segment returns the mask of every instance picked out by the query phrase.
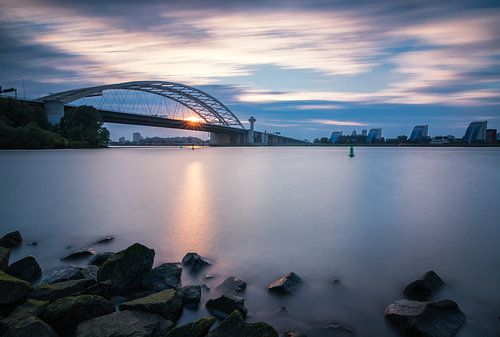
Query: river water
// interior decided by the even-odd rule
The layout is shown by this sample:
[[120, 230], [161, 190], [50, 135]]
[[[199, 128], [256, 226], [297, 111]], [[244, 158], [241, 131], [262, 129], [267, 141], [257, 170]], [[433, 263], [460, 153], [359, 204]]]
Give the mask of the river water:
[[[20, 229], [26, 241], [38, 241], [37, 247], [23, 246], [12, 253], [11, 262], [28, 254], [36, 256], [45, 271], [62, 265], [59, 258], [68, 253], [67, 247], [83, 247], [109, 234], [116, 237], [110, 244], [94, 246], [99, 251], [118, 251], [135, 242], [140, 242], [156, 250], [155, 264], [181, 260], [186, 252], [195, 251], [211, 259], [214, 264], [198, 275], [183, 273], [183, 284], [206, 284], [213, 289], [227, 276], [235, 276], [247, 281], [248, 287], [244, 295], [250, 321], [266, 320], [278, 329], [297, 328], [311, 336], [352, 336], [349, 332], [335, 328], [334, 322], [352, 329], [356, 336], [399, 336], [383, 318], [384, 307], [401, 297], [404, 286], [428, 270], [435, 270], [447, 284], [434, 298], [456, 300], [467, 317], [467, 323], [457, 336], [497, 336], [500, 326], [500, 148], [357, 148], [355, 158], [348, 158], [348, 148], [315, 147], [179, 149], [181, 148], [117, 148], [94, 150], [0, 151], [0, 232]], [[304, 281], [298, 292], [281, 298], [268, 293], [265, 285], [289, 271], [295, 271]], [[207, 314], [203, 307], [198, 310], [184, 310], [181, 323]], [[206, 273], [216, 275], [212, 280], [201, 280]], [[204, 301], [213, 295], [213, 291], [203, 294]]]

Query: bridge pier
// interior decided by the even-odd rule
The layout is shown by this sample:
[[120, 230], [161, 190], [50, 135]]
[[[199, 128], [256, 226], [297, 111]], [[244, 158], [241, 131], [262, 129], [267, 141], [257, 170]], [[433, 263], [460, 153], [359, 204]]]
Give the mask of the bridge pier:
[[226, 133], [214, 132], [210, 132], [210, 146], [231, 146], [246, 145], [247, 141], [247, 135], [242, 133]]
[[58, 124], [59, 124], [61, 119], [64, 115], [64, 103], [60, 101], [56, 100], [44, 100], [43, 103], [44, 110], [47, 115], [49, 123], [53, 125]]

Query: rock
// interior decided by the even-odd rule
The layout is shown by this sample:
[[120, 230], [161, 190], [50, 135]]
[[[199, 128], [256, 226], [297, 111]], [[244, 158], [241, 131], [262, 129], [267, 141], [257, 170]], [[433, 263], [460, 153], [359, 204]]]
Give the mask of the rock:
[[205, 292], [209, 292], [211, 291], [210, 287], [206, 284], [202, 284], [201, 287]]
[[182, 299], [178, 295], [176, 291], [172, 289], [168, 289], [144, 297], [123, 303], [120, 306], [120, 310], [137, 310], [159, 314], [171, 321], [176, 321], [182, 312]]
[[189, 267], [192, 272], [196, 272], [202, 268], [203, 267], [211, 264], [207, 259], [201, 256], [196, 253], [191, 252], [186, 254], [182, 260], [182, 265]]
[[271, 326], [266, 323], [262, 322], [253, 323], [249, 324], [245, 323], [243, 317], [239, 311], [235, 310], [216, 328], [209, 332], [208, 337], [235, 337], [239, 336], [246, 337], [278, 337], [277, 331]]
[[0, 271], [0, 305], [6, 305], [15, 303], [24, 298], [30, 292], [31, 288], [30, 283], [12, 276]]
[[456, 302], [449, 300], [444, 300], [433, 302], [422, 302], [407, 300], [399, 300], [389, 305], [385, 310], [385, 318], [395, 324], [405, 335], [412, 336], [437, 337], [450, 337], [454, 336], [465, 322], [465, 316], [459, 308]]
[[178, 295], [182, 298], [184, 306], [185, 305], [192, 306], [198, 306], [201, 298], [201, 286], [197, 285], [199, 286], [186, 286], [180, 289], [179, 288]]
[[58, 337], [55, 331], [46, 323], [40, 319], [34, 316], [29, 316], [24, 319], [20, 320], [12, 321], [5, 332], [2, 336], [7, 337]]
[[0, 246], [0, 271], [6, 271], [8, 267], [9, 263], [10, 255], [10, 249], [3, 247]]
[[246, 287], [246, 283], [243, 281], [235, 277], [227, 277], [218, 287], [217, 285], [216, 291], [218, 291], [225, 294], [235, 294], [243, 291]]
[[112, 293], [112, 285], [110, 280], [106, 280], [106, 281], [99, 282], [95, 284], [90, 286], [86, 289], [79, 293], [79, 294], [94, 295], [98, 295], [108, 299], [111, 297]]
[[70, 335], [79, 323], [93, 318], [111, 313], [115, 311], [114, 305], [109, 301], [100, 296], [90, 295], [81, 295], [77, 296], [72, 296], [61, 298], [49, 304], [43, 317], [45, 321], [51, 325], [60, 335], [66, 336]]
[[22, 241], [22, 237], [19, 231], [15, 231], [7, 234], [0, 238], [0, 246], [7, 248], [12, 248], [18, 246]]
[[207, 318], [202, 318], [194, 322], [191, 322], [179, 327], [177, 327], [168, 332], [165, 337], [205, 337], [212, 326], [216, 321], [216, 317], [205, 317]]
[[27, 296], [30, 298], [41, 300], [55, 301], [57, 299], [64, 297], [76, 295], [88, 288], [96, 283], [94, 279], [82, 279], [78, 280], [72, 280], [50, 284], [44, 284], [37, 287]]
[[66, 261], [72, 260], [76, 260], [88, 257], [96, 254], [95, 249], [91, 248], [86, 248], [76, 251], [73, 252], [62, 258], [61, 259], [61, 260]]
[[36, 246], [39, 244], [35, 241], [31, 241], [26, 244], [28, 246]]
[[144, 246], [138, 243], [135, 243], [129, 247], [113, 255], [104, 262], [97, 273], [97, 280], [99, 281], [111, 280], [112, 284], [113, 290], [118, 291], [123, 291], [140, 285], [142, 279], [151, 269], [154, 259], [155, 251]]
[[439, 289], [444, 283], [440, 277], [433, 271], [428, 271], [418, 280], [414, 281], [407, 285], [403, 292], [406, 297], [411, 300], [415, 300], [424, 301], [428, 299], [432, 296], [433, 292]]
[[114, 255], [114, 253], [110, 252], [104, 252], [102, 253], [98, 253], [91, 258], [88, 263], [89, 265], [93, 265], [99, 267], [110, 257]]
[[79, 324], [74, 335], [76, 337], [164, 337], [167, 332], [172, 328], [173, 323], [156, 314], [125, 310], [92, 319]]
[[298, 331], [294, 330], [288, 330], [283, 333], [283, 337], [307, 337], [307, 335], [303, 334]]
[[109, 236], [104, 238], [103, 238], [97, 241], [96, 243], [99, 244], [103, 244], [108, 243], [113, 240], [114, 240], [114, 237], [113, 236]]
[[31, 283], [40, 278], [42, 271], [41, 267], [33, 256], [29, 256], [17, 261], [8, 267], [7, 273], [13, 276]]
[[8, 317], [1, 320], [0, 323], [0, 335], [4, 336], [7, 330], [11, 329], [11, 333], [16, 330], [19, 326], [19, 321], [24, 321], [32, 317], [40, 317], [44, 312], [49, 303], [48, 301], [40, 301], [29, 299], [22, 304], [18, 306], [10, 313]]
[[89, 265], [81, 268], [81, 272], [84, 277], [84, 278], [88, 278], [92, 279], [97, 280], [97, 275], [99, 268], [99, 267], [93, 265]]
[[288, 274], [275, 281], [268, 286], [268, 290], [271, 291], [285, 293], [290, 293], [294, 291], [295, 291], [298, 286], [302, 281], [300, 277], [296, 274], [292, 272]]
[[333, 279], [332, 282], [332, 284], [336, 285], [340, 284], [340, 280], [338, 279]]
[[203, 278], [204, 280], [208, 280], [216, 277], [214, 276], [216, 275], [210, 274], [206, 274]]
[[207, 301], [206, 306], [207, 310], [213, 315], [219, 318], [225, 319], [229, 315], [235, 310], [239, 311], [243, 317], [247, 317], [247, 310], [244, 305], [244, 299], [240, 297], [233, 295], [223, 295], [215, 299], [211, 299]]
[[82, 268], [74, 266], [65, 266], [67, 267], [62, 267], [52, 271], [45, 275], [42, 280], [41, 284], [50, 284], [72, 280], [83, 279], [85, 277], [82, 271]]
[[161, 265], [154, 268], [145, 275], [142, 280], [142, 283], [144, 287], [152, 291], [159, 291], [172, 288], [176, 289], [180, 286], [182, 269], [180, 265], [176, 263], [165, 263]]

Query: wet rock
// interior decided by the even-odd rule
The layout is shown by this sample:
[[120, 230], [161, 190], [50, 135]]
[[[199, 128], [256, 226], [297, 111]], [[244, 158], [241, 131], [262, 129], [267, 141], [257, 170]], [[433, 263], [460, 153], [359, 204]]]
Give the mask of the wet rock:
[[209, 292], [211, 291], [210, 287], [206, 284], [202, 284], [201, 287], [205, 292]]
[[216, 277], [214, 276], [216, 275], [210, 274], [206, 274], [203, 278], [204, 280], [208, 280]]
[[180, 286], [182, 269], [180, 265], [176, 263], [165, 263], [161, 265], [154, 268], [146, 274], [143, 278], [142, 283], [144, 287], [153, 291], [159, 291], [167, 289], [176, 289]]
[[290, 293], [295, 291], [300, 283], [302, 282], [301, 278], [296, 274], [293, 272], [291, 272], [275, 281], [268, 286], [268, 290], [270, 291], [284, 293]]
[[354, 333], [354, 330], [350, 327], [346, 325], [334, 321], [322, 326], [321, 326], [316, 329], [317, 330], [338, 331], [343, 331], [349, 333]]
[[171, 321], [176, 321], [182, 312], [182, 299], [178, 295], [176, 291], [172, 289], [168, 289], [147, 296], [123, 303], [120, 306], [120, 310], [136, 310], [154, 313], [162, 315], [165, 318]]
[[244, 299], [240, 297], [233, 295], [223, 295], [215, 299], [211, 299], [207, 301], [206, 306], [207, 310], [213, 315], [219, 318], [225, 319], [229, 315], [235, 310], [239, 311], [243, 317], [247, 317], [247, 310], [244, 304]]
[[243, 317], [239, 311], [235, 310], [216, 328], [209, 332], [208, 337], [234, 337], [238, 336], [251, 337], [278, 337], [277, 331], [271, 326], [266, 323], [262, 322], [253, 323], [249, 324], [245, 323]]
[[60, 259], [64, 261], [76, 260], [88, 257], [96, 254], [95, 249], [91, 248], [86, 248], [76, 251], [73, 252], [62, 258]]
[[168, 332], [165, 337], [205, 337], [212, 326], [216, 321], [216, 317], [205, 317], [207, 318], [202, 318], [194, 322], [191, 322], [179, 327], [177, 327]]
[[40, 317], [44, 314], [46, 309], [49, 304], [49, 301], [31, 299], [27, 299], [24, 303], [16, 307], [5, 320], [9, 321], [14, 320], [21, 320], [31, 316]]
[[95, 284], [90, 286], [78, 294], [87, 295], [96, 295], [101, 296], [107, 299], [111, 298], [112, 292], [112, 285], [110, 280], [106, 280], [106, 281], [99, 282]]
[[246, 289], [246, 283], [240, 279], [239, 279], [235, 277], [228, 277], [218, 286], [217, 286], [216, 290], [222, 293], [227, 294], [235, 294], [241, 292]]
[[41, 267], [33, 256], [28, 256], [17, 261], [8, 267], [7, 273], [13, 276], [31, 283], [40, 278], [42, 271]]
[[126, 310], [91, 319], [79, 324], [74, 335], [76, 337], [164, 337], [167, 332], [172, 328], [173, 323], [165, 319], [161, 316], [157, 314]]
[[465, 324], [465, 316], [459, 308], [456, 302], [449, 300], [444, 300], [433, 302], [422, 302], [407, 300], [399, 300], [389, 305], [385, 310], [385, 317], [395, 325], [405, 334], [409, 336], [442, 337], [448, 337], [455, 336], [463, 324]]
[[10, 255], [10, 249], [4, 247], [0, 247], [0, 271], [6, 271], [8, 267], [9, 263]]
[[55, 331], [46, 323], [40, 319], [34, 316], [30, 316], [25, 318], [21, 320], [12, 321], [2, 336], [7, 337], [58, 337]]
[[59, 299], [50, 304], [49, 304], [43, 317], [45, 321], [51, 325], [60, 335], [69, 336], [79, 323], [100, 316], [106, 315], [115, 311], [114, 305], [109, 301], [100, 296], [88, 295], [80, 295], [78, 296], [70, 296]]
[[94, 279], [82, 279], [78, 280], [72, 280], [50, 284], [44, 284], [37, 287], [27, 296], [30, 298], [41, 300], [55, 301], [56, 299], [64, 297], [76, 295], [88, 288], [96, 283]]
[[31, 241], [26, 244], [28, 246], [36, 246], [39, 244], [35, 241]]
[[307, 337], [307, 335], [303, 334], [298, 331], [294, 330], [288, 330], [283, 333], [283, 337]]
[[136, 243], [125, 249], [116, 253], [105, 261], [99, 269], [97, 276], [97, 280], [100, 281], [111, 280], [112, 284], [113, 290], [118, 291], [123, 291], [140, 285], [143, 277], [150, 271], [153, 263], [155, 252], [154, 250], [138, 243]]
[[97, 275], [99, 268], [99, 267], [93, 265], [89, 265], [81, 268], [81, 272], [84, 277], [84, 278], [88, 278], [92, 279], [97, 280]]
[[0, 246], [7, 248], [12, 248], [18, 246], [22, 241], [22, 237], [19, 231], [14, 231], [4, 235], [0, 240]]
[[205, 258], [193, 252], [191, 252], [186, 254], [182, 260], [182, 265], [189, 267], [189, 268], [192, 272], [196, 272], [200, 270], [203, 267], [211, 264], [208, 259]]
[[30, 283], [12, 276], [0, 271], [0, 305], [6, 305], [15, 303], [24, 298], [30, 292], [31, 288]]
[[62, 267], [51, 271], [46, 275], [42, 279], [42, 284], [50, 284], [72, 280], [83, 279], [85, 277], [82, 271], [82, 268], [74, 266], [65, 266], [67, 267]]
[[98, 253], [91, 258], [88, 263], [89, 265], [93, 265], [99, 267], [109, 258], [115, 254], [111, 252], [104, 252], [102, 253]]
[[113, 236], [109, 236], [105, 237], [101, 239], [96, 242], [98, 244], [103, 244], [111, 242], [111, 241], [115, 239], [114, 238]]
[[432, 294], [445, 284], [440, 277], [433, 271], [428, 271], [419, 279], [407, 285], [403, 292], [406, 297], [411, 300], [416, 300], [423, 301], [429, 299], [432, 295]]
[[189, 306], [198, 306], [201, 298], [201, 286], [197, 285], [198, 286], [186, 286], [180, 289], [179, 288], [178, 294], [182, 299], [183, 300], [183, 304]]
[[333, 279], [332, 282], [332, 284], [337, 285], [341, 284], [340, 283], [340, 280], [338, 279]]

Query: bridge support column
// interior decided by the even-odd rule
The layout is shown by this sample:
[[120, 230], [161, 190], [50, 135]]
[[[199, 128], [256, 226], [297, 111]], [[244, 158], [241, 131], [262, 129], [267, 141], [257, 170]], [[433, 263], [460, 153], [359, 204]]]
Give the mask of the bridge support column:
[[47, 100], [43, 102], [44, 110], [47, 115], [49, 123], [53, 125], [60, 123], [61, 118], [64, 116], [64, 103], [56, 100]]
[[210, 135], [210, 145], [213, 146], [224, 146], [231, 145], [231, 139], [230, 135], [225, 133], [221, 133], [211, 132]]

